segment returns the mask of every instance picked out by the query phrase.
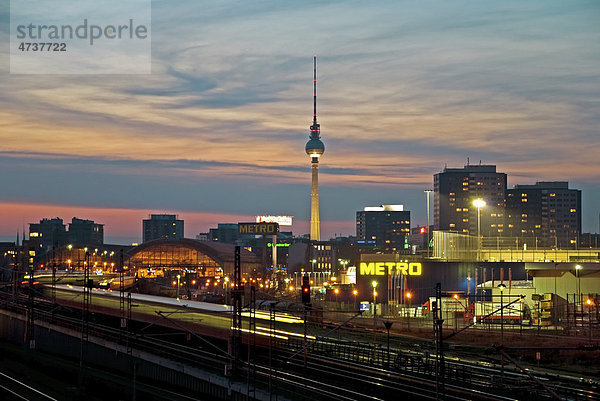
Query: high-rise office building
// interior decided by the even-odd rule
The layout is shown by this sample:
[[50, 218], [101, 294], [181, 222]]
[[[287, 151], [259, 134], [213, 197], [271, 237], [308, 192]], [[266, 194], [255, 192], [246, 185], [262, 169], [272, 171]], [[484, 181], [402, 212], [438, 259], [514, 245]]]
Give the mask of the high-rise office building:
[[50, 219], [44, 218], [38, 223], [31, 223], [29, 226], [29, 239], [45, 250], [55, 247], [59, 247], [64, 246], [67, 242], [67, 235], [66, 226], [61, 218], [55, 217], [57, 218]]
[[530, 238], [529, 246], [568, 248], [577, 246], [581, 233], [581, 191], [576, 189], [569, 189], [568, 182], [538, 182], [534, 185], [516, 185], [511, 189], [507, 190], [506, 212], [507, 216], [507, 229], [510, 236], [526, 238]]
[[314, 56], [314, 73], [313, 86], [314, 90], [313, 97], [313, 104], [314, 108], [313, 117], [313, 122], [310, 128], [310, 133], [309, 140], [305, 147], [305, 151], [311, 158], [312, 183], [311, 188], [311, 209], [310, 232], [310, 240], [315, 241], [320, 241], [320, 224], [319, 203], [318, 170], [319, 158], [324, 152], [324, 145], [320, 138], [320, 124], [317, 123], [317, 92], [316, 63], [316, 56]]
[[217, 228], [210, 228], [208, 235], [208, 240], [215, 241], [232, 244], [236, 244], [236, 243], [240, 236], [238, 229], [238, 224], [223, 223], [219, 223]]
[[68, 239], [70, 243], [80, 245], [102, 245], [104, 242], [103, 224], [98, 224], [91, 220], [80, 219], [73, 216], [71, 224], [69, 224]]
[[382, 205], [378, 207], [365, 207], [363, 211], [356, 211], [356, 230], [357, 240], [373, 243], [376, 249], [385, 253], [390, 253], [399, 252], [409, 248], [407, 238], [410, 233], [410, 211], [404, 211], [403, 205]]
[[478, 209], [473, 203], [477, 198], [485, 201], [485, 206], [480, 207], [479, 223], [481, 228], [480, 236], [503, 236], [505, 227], [505, 198], [507, 178], [506, 173], [497, 173], [495, 165], [468, 165], [463, 168], [446, 168], [441, 172], [434, 175], [434, 226], [436, 230], [444, 230], [477, 236], [478, 226]]
[[184, 220], [179, 220], [177, 215], [165, 214], [152, 214], [149, 219], [143, 219], [143, 243], [158, 239], [179, 239], [184, 238]]

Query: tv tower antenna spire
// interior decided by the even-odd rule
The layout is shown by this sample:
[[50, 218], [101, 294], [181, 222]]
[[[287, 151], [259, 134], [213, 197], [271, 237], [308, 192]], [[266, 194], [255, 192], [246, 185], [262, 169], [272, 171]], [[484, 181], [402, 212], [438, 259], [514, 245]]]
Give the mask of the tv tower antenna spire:
[[313, 88], [314, 108], [313, 119], [313, 124], [315, 124], [316, 126], [317, 120], [317, 72], [316, 65], [317, 57], [318, 56], [314, 55], [313, 64], [314, 64], [314, 68], [313, 81], [314, 81]]

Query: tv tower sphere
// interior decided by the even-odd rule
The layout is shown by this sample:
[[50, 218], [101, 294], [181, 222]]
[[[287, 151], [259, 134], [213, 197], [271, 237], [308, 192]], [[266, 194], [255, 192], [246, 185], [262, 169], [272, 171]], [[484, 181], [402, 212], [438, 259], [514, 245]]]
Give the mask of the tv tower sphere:
[[324, 152], [324, 145], [322, 141], [320, 139], [316, 138], [311, 138], [307, 143], [305, 149], [306, 149], [306, 153], [311, 157], [320, 157]]

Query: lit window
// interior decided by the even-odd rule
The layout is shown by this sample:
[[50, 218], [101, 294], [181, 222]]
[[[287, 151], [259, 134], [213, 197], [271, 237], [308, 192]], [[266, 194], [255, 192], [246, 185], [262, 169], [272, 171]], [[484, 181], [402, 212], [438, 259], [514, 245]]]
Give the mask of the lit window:
[[557, 195], [554, 193], [550, 193], [549, 195], [550, 197], [554, 197]]
[[525, 193], [521, 193], [521, 197], [527, 197], [527, 194]]
[[449, 227], [454, 228], [455, 227], [455, 223], [451, 223], [450, 222]]
[[463, 208], [462, 210], [463, 212], [467, 212], [470, 210], [467, 208]]
[[537, 224], [536, 226], [535, 224], [535, 228], [539, 229], [540, 227], [541, 229], [541, 225]]
[[576, 209], [570, 209], [571, 214], [572, 213], [575, 213], [576, 211]]
[[521, 201], [524, 203], [528, 202], [527, 201], [526, 197], [525, 199], [524, 197]]
[[523, 212], [522, 217], [528, 217], [528, 216], [525, 212], [524, 214]]
[[463, 209], [460, 208], [456, 208], [456, 211], [459, 212]]
[[463, 218], [462, 220], [463, 222], [467, 222], [470, 220], [467, 218]]

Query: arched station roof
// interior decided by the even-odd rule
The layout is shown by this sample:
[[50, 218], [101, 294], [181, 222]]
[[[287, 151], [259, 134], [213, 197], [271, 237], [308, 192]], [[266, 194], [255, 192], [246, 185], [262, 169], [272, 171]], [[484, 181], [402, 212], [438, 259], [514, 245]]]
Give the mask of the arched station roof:
[[[183, 251], [188, 250], [195, 251], [196, 260], [188, 260], [192, 264], [196, 264], [200, 258], [207, 263], [217, 265], [212, 267], [220, 267], [226, 275], [233, 273], [234, 267], [234, 260], [235, 246], [231, 244], [227, 244], [210, 241], [200, 241], [186, 238], [177, 240], [165, 239], [160, 239], [147, 242], [133, 248], [128, 251], [128, 261], [136, 261], [141, 255], [158, 254], [164, 254], [159, 261], [167, 267], [175, 267], [183, 262], [175, 258], [174, 259], [172, 251]], [[241, 253], [242, 272], [248, 272], [259, 268], [258, 260], [254, 254], [242, 248]], [[189, 253], [185, 255], [189, 258]]]

